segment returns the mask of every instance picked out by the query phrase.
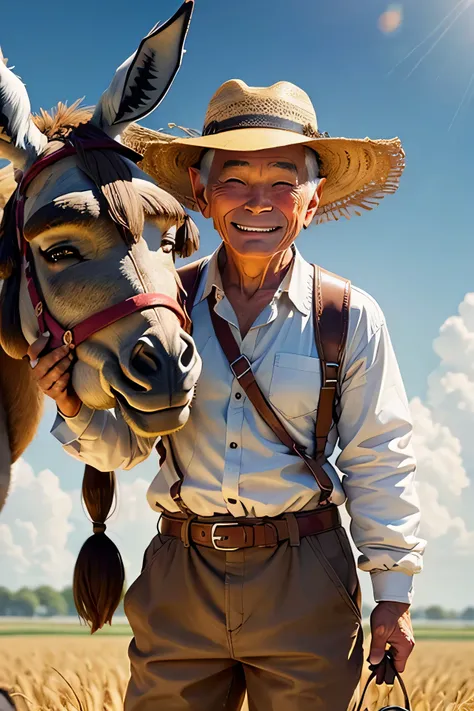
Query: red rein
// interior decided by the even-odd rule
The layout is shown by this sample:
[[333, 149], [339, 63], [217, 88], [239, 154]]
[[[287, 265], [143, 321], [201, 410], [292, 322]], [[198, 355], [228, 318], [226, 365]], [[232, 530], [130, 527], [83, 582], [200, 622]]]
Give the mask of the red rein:
[[[95, 333], [131, 314], [155, 307], [165, 307], [172, 311], [178, 318], [183, 328], [187, 328], [188, 320], [180, 304], [168, 295], [160, 293], [144, 293], [133, 296], [94, 314], [70, 329], [63, 328], [50, 313], [41, 295], [41, 291], [35, 269], [31, 248], [23, 233], [24, 221], [24, 205], [27, 187], [43, 169], [66, 157], [76, 154], [76, 148], [70, 144], [47, 156], [36, 161], [24, 175], [17, 190], [16, 207], [16, 222], [18, 243], [23, 262], [23, 269], [31, 302], [37, 318], [40, 335], [48, 331], [51, 335], [48, 345], [48, 352], [64, 344], [79, 345]], [[82, 149], [112, 149], [135, 161], [142, 157], [115, 141], [109, 140], [91, 140], [81, 143]]]

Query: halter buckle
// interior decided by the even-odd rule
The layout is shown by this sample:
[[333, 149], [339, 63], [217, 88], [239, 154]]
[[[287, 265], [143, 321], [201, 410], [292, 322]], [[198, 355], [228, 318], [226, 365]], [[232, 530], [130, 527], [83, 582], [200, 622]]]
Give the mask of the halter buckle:
[[36, 317], [38, 317], [42, 315], [43, 311], [43, 304], [40, 300], [36, 305], [34, 310], [35, 312]]
[[66, 330], [68, 331], [65, 331], [62, 337], [62, 338], [64, 345], [71, 345], [73, 342], [73, 335], [71, 330]]

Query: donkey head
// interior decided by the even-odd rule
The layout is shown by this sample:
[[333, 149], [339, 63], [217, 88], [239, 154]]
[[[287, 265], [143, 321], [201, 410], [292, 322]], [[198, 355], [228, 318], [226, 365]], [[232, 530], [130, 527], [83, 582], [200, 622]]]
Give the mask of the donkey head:
[[[188, 256], [198, 247], [197, 231], [179, 203], [157, 186], [117, 145], [118, 150], [87, 149], [89, 142], [106, 136], [120, 143], [120, 135], [128, 124], [149, 114], [163, 100], [179, 68], [193, 5], [192, 0], [187, 0], [169, 22], [154, 28], [141, 43], [136, 53], [120, 66], [92, 114], [85, 115], [87, 122], [75, 127], [73, 115], [45, 134], [45, 121], [32, 120], [27, 92], [20, 80], [0, 60], [0, 155], [9, 159], [22, 172], [40, 159], [64, 145], [64, 138], [78, 146], [77, 153], [44, 168], [28, 186], [24, 209], [23, 230], [44, 304], [51, 316], [65, 329], [71, 329], [99, 311], [142, 293], [158, 292], [177, 300], [178, 292], [173, 253]], [[129, 426], [142, 436], [154, 436], [176, 430], [187, 422], [194, 386], [200, 371], [200, 362], [193, 341], [180, 324], [175, 313], [166, 308], [154, 307], [129, 315], [95, 333], [77, 348], [72, 383], [82, 401], [91, 408], [106, 409], [118, 404]], [[0, 275], [5, 279], [1, 310], [0, 344], [11, 359], [23, 359], [29, 345], [39, 336], [38, 321], [29, 296], [17, 240], [13, 199], [5, 208], [0, 245]]]
[[[26, 89], [0, 58], [0, 154], [14, 165], [14, 178], [22, 182], [6, 205], [0, 195], [0, 208], [4, 209], [0, 232], [0, 279], [4, 279], [0, 304], [0, 510], [7, 496], [10, 464], [19, 456], [34, 435], [39, 417], [41, 399], [25, 356], [29, 345], [38, 338], [46, 322], [64, 335], [94, 321], [97, 327], [77, 342], [72, 382], [82, 401], [96, 409], [119, 406], [127, 423], [138, 435], [154, 437], [184, 426], [201, 364], [193, 342], [178, 319], [180, 312], [174, 255], [189, 256], [198, 246], [197, 230], [180, 205], [136, 166], [137, 155], [120, 145], [121, 133], [130, 122], [143, 118], [158, 105], [167, 92], [180, 65], [194, 0], [187, 0], [170, 21], [153, 29], [142, 42], [136, 53], [120, 66], [93, 113], [60, 105], [55, 115], [32, 118]], [[92, 632], [110, 621], [123, 592], [124, 568], [116, 545], [105, 535], [105, 525], [82, 545], [74, 573], [73, 590], [78, 613], [91, 625]], [[84, 502], [93, 521], [103, 524], [109, 514], [115, 495], [115, 476], [86, 467], [83, 485]], [[12, 171], [0, 174], [0, 190], [12, 184]], [[102, 319], [108, 307], [116, 313], [120, 305], [119, 320]], [[121, 307], [132, 302], [133, 312]]]

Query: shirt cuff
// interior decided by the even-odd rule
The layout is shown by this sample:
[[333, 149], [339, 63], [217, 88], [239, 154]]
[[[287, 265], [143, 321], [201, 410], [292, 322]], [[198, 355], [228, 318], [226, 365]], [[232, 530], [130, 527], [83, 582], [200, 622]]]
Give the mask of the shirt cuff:
[[389, 570], [387, 571], [375, 571], [371, 573], [371, 577], [375, 602], [387, 601], [399, 602], [411, 604], [413, 599], [413, 575], [406, 574], [402, 572]]
[[82, 404], [78, 413], [73, 417], [67, 417], [58, 411], [50, 433], [63, 445], [67, 445], [81, 437], [84, 433], [90, 424], [95, 412], [96, 411]]

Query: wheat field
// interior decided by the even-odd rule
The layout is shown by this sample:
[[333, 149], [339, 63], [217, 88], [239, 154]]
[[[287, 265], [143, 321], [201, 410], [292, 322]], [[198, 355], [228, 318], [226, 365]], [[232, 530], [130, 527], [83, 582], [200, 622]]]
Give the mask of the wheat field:
[[[20, 636], [0, 638], [0, 686], [13, 692], [18, 711], [120, 711], [128, 674], [127, 637], [95, 637]], [[462, 641], [447, 642], [420, 641], [416, 648], [404, 677], [411, 695], [413, 711], [474, 711], [474, 642]], [[387, 693], [388, 687], [374, 687], [368, 699], [367, 709], [374, 711], [388, 703]], [[393, 692], [390, 697], [390, 703], [402, 702], [401, 696]]]

